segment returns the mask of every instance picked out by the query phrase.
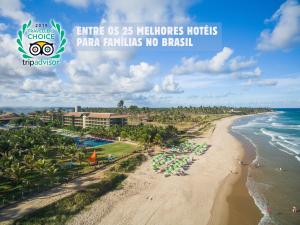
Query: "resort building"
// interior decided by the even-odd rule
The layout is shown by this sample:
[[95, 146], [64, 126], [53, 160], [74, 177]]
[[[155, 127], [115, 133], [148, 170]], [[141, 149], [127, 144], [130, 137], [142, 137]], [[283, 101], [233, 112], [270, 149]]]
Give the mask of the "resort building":
[[46, 122], [51, 122], [55, 120], [57, 120], [62, 121], [63, 117], [63, 114], [62, 113], [54, 112], [45, 112], [47, 113], [42, 113], [40, 117], [40, 118], [42, 121], [48, 123]]
[[63, 119], [64, 126], [72, 126], [85, 128], [99, 126], [104, 126], [108, 127], [114, 125], [118, 125], [123, 126], [127, 124], [127, 121], [128, 115], [123, 114], [105, 113], [80, 112], [69, 112], [64, 114]]
[[6, 112], [8, 113], [1, 114], [0, 117], [0, 121], [3, 122], [9, 122], [11, 120], [19, 119], [20, 117], [18, 114], [14, 113]]
[[81, 106], [75, 106], [75, 112], [81, 112]]
[[42, 121], [46, 123], [53, 122], [51, 121], [57, 120], [62, 121], [63, 117], [63, 114], [59, 112], [30, 112], [32, 113], [28, 113], [28, 117], [34, 119], [34, 118], [38, 118]]

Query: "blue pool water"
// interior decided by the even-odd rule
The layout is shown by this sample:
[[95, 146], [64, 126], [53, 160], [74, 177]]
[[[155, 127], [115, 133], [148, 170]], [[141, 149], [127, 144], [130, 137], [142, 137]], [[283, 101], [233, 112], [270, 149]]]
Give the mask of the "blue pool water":
[[87, 138], [82, 138], [76, 137], [78, 138], [74, 138], [75, 142], [78, 147], [95, 147], [111, 143], [113, 142], [111, 141], [101, 139]]

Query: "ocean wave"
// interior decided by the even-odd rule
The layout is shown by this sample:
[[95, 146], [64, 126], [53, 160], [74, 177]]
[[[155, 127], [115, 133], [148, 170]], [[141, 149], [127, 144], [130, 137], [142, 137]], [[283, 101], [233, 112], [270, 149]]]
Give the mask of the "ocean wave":
[[268, 207], [266, 199], [264, 197], [258, 190], [256, 182], [249, 176], [248, 176], [246, 184], [248, 191], [250, 195], [253, 199], [256, 205], [259, 209], [263, 215], [258, 225], [266, 225], [271, 223], [272, 221], [268, 211]]
[[300, 156], [295, 156], [295, 157], [300, 163]]
[[251, 145], [255, 148], [256, 154], [257, 156], [257, 147], [253, 140], [248, 137], [245, 135], [239, 132], [234, 132], [236, 133], [244, 138], [248, 141], [249, 141]]
[[274, 120], [275, 116], [271, 116], [270, 119], [269, 117], [267, 121], [270, 122], [274, 121], [275, 119]]
[[284, 124], [280, 123], [271, 123], [272, 128], [273, 127], [277, 127], [287, 129], [294, 129], [298, 130], [300, 129], [300, 125], [295, 124], [293, 125]]
[[296, 155], [300, 154], [300, 152], [299, 152], [295, 149], [291, 147], [290, 147], [283, 143], [279, 141], [276, 141], [277, 144], [286, 149], [296, 154]]
[[284, 142], [290, 145], [297, 147], [300, 146], [296, 143], [296, 139], [295, 138], [291, 138], [284, 136], [280, 135], [276, 136]]
[[272, 141], [276, 141], [276, 134], [274, 132], [268, 131], [264, 128], [261, 128], [260, 131], [264, 134], [270, 137], [271, 137]]
[[249, 127], [249, 121], [248, 123], [240, 125], [233, 126], [230, 128], [234, 129], [238, 129], [246, 127]]
[[299, 147], [299, 145], [297, 143], [289, 141], [292, 140], [288, 138], [278, 134], [279, 133], [268, 131], [262, 127], [261, 129], [260, 129], [262, 133], [270, 137], [271, 137], [271, 141], [269, 141], [269, 144], [275, 147], [275, 149], [288, 154], [295, 157], [299, 162], [300, 151], [294, 147]]
[[289, 144], [297, 147], [299, 145], [295, 143], [287, 140], [286, 139], [283, 141]]
[[281, 148], [274, 143], [275, 142], [270, 141], [269, 144], [273, 146], [278, 150], [288, 154], [292, 156], [294, 156], [294, 154]]
[[248, 123], [240, 125], [232, 126], [233, 129], [238, 129], [250, 127], [254, 127], [260, 125], [264, 125], [264, 123], [260, 123], [255, 120], [251, 121], [248, 122]]

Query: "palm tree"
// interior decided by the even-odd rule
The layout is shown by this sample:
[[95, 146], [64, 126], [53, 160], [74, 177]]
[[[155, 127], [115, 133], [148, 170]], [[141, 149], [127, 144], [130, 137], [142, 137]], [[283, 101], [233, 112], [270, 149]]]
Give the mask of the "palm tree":
[[21, 182], [24, 174], [25, 174], [26, 170], [25, 166], [21, 164], [21, 163], [17, 161], [13, 161], [10, 166], [5, 169], [4, 172], [7, 178], [13, 180], [13, 182], [17, 184]]
[[124, 108], [124, 100], [121, 100], [119, 101], [117, 106], [119, 107], [117, 108], [122, 108], [120, 109]]

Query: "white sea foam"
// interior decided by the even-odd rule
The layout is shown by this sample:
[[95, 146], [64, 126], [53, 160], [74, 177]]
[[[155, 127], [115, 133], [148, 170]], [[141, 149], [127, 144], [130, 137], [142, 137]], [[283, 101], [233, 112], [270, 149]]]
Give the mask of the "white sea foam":
[[287, 140], [286, 139], [283, 141], [289, 144], [297, 147], [299, 145], [295, 143]]
[[275, 142], [270, 141], [269, 144], [273, 146], [278, 150], [288, 154], [292, 156], [294, 156], [294, 154], [281, 148], [274, 143]]
[[300, 163], [300, 156], [295, 156], [295, 157]]
[[294, 129], [298, 130], [300, 129], [300, 125], [295, 124], [291, 125], [279, 123], [271, 123], [271, 126], [274, 127], [282, 128], [287, 129]]
[[296, 155], [300, 154], [299, 150], [295, 149], [289, 145], [298, 146], [297, 144], [286, 140], [287, 138], [275, 132], [269, 131], [263, 128], [262, 128], [260, 129], [262, 133], [270, 137], [271, 137], [271, 141], [269, 143], [277, 149], [286, 153], [290, 155]]
[[233, 131], [233, 132], [238, 134], [244, 138], [252, 144], [256, 151], [257, 147], [255, 143], [254, 143], [252, 139], [251, 139], [245, 135], [239, 132], [235, 131]]
[[270, 137], [271, 137], [272, 141], [275, 141], [276, 139], [276, 134], [274, 132], [268, 131], [264, 128], [261, 128], [260, 131], [264, 134]]
[[277, 144], [286, 149], [296, 154], [296, 155], [299, 154], [300, 154], [300, 152], [293, 148], [288, 146], [285, 144], [279, 141], [276, 141]]
[[267, 201], [265, 200], [264, 196], [260, 194], [260, 193], [257, 189], [257, 185], [255, 181], [249, 176], [248, 176], [246, 184], [249, 193], [252, 198], [253, 198], [256, 205], [259, 209], [263, 215], [258, 225], [266, 225], [272, 222], [272, 220], [269, 214], [267, 209], [268, 209]]
[[249, 127], [251, 127], [257, 124], [259, 124], [253, 121], [252, 121], [250, 122], [249, 122], [245, 124], [240, 125], [232, 126], [233, 129], [239, 129]]

